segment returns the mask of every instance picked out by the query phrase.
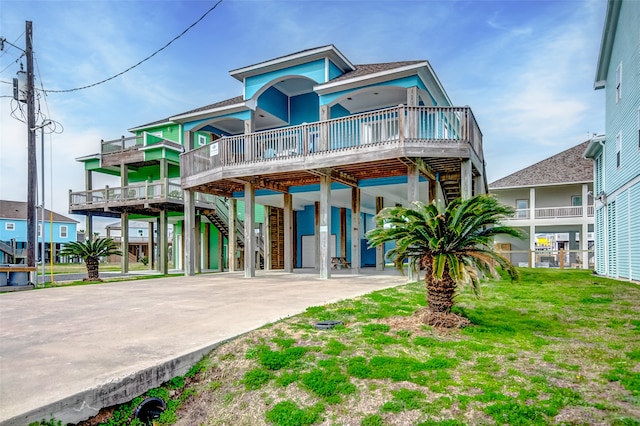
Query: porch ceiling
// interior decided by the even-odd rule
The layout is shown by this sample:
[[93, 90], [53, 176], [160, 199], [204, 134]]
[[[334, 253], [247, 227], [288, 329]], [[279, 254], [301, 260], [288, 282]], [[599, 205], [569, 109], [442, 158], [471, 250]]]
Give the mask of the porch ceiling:
[[[330, 175], [333, 181], [347, 185], [346, 189], [332, 190], [332, 205], [350, 207], [351, 192], [349, 187], [357, 185], [361, 180], [405, 176], [409, 165], [417, 163], [422, 165], [422, 174], [432, 180], [435, 173], [439, 174], [447, 199], [452, 200], [460, 195], [460, 178], [461, 160], [457, 158], [411, 158], [389, 158], [376, 161], [362, 162], [308, 170], [280, 171], [276, 173], [261, 173], [218, 180], [190, 188], [195, 191], [223, 196], [232, 197], [234, 192], [244, 192], [244, 183], [253, 183], [257, 189], [268, 189], [283, 193], [292, 192], [294, 199], [294, 208], [298, 209], [312, 201], [319, 201], [318, 191], [299, 192], [292, 188], [319, 184], [321, 175]], [[404, 203], [407, 199], [406, 184], [361, 187], [361, 195], [371, 194], [367, 203], [363, 200], [363, 209], [367, 204], [371, 209], [375, 209], [375, 196], [382, 196], [396, 203]], [[282, 195], [256, 196], [257, 203], [282, 207]], [[421, 191], [427, 192], [426, 186]], [[341, 192], [345, 197], [338, 197]]]

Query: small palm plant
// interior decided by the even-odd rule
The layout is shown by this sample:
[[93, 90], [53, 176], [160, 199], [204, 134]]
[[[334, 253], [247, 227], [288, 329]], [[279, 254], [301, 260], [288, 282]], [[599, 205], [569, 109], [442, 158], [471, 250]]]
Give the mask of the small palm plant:
[[99, 281], [99, 263], [100, 257], [122, 254], [117, 244], [110, 238], [97, 238], [93, 241], [89, 240], [82, 242], [72, 242], [65, 244], [59, 253], [62, 256], [78, 256], [85, 262], [87, 270], [87, 281]]
[[[479, 195], [465, 200], [457, 199], [451, 202], [445, 209], [439, 208], [434, 204], [414, 202], [410, 208], [396, 207], [383, 209], [376, 217], [377, 227], [366, 234], [371, 246], [375, 247], [391, 241], [395, 241], [395, 247], [388, 251], [387, 255], [401, 271], [406, 260], [412, 268], [421, 267], [425, 272], [426, 290], [428, 307], [424, 321], [436, 325], [446, 325], [452, 322], [447, 319], [455, 302], [456, 291], [459, 285], [469, 284], [477, 295], [481, 277], [487, 274], [496, 275], [495, 264], [503, 268], [514, 280], [518, 278], [518, 273], [511, 263], [492, 248], [492, 238], [497, 235], [506, 235], [522, 238], [520, 231], [514, 228], [500, 225], [500, 221], [513, 215], [514, 210], [499, 203], [494, 197], [487, 195]], [[454, 325], [462, 325], [469, 322], [465, 319], [453, 320]]]

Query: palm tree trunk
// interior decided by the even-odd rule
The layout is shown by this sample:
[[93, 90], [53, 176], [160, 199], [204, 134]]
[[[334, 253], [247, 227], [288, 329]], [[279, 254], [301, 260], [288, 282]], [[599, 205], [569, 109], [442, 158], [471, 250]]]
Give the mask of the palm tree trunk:
[[425, 275], [427, 298], [427, 303], [429, 308], [432, 312], [443, 313], [449, 313], [454, 303], [454, 299], [456, 286], [455, 281], [450, 277], [448, 265], [445, 265], [445, 268], [443, 272], [443, 278], [439, 280], [433, 276], [433, 258], [431, 257], [425, 260], [424, 264], [425, 270]]
[[92, 281], [99, 280], [99, 262], [97, 257], [91, 256], [85, 259], [86, 266], [87, 268], [88, 280]]

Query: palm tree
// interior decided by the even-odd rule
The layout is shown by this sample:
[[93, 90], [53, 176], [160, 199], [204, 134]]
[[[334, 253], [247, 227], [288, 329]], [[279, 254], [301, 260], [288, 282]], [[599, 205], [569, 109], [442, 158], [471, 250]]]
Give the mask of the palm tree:
[[87, 280], [92, 281], [96, 281], [100, 280], [99, 275], [99, 261], [101, 257], [112, 255], [120, 255], [122, 254], [117, 245], [111, 238], [96, 238], [94, 241], [88, 240], [81, 242], [72, 242], [65, 244], [59, 253], [62, 256], [78, 256], [85, 262], [87, 270]]
[[387, 255], [401, 271], [406, 260], [412, 268], [419, 267], [425, 269], [425, 275], [428, 310], [433, 313], [448, 315], [453, 307], [458, 285], [470, 284], [473, 290], [477, 294], [481, 277], [487, 274], [496, 275], [494, 264], [501, 266], [514, 280], [518, 278], [518, 273], [509, 261], [492, 249], [492, 238], [497, 235], [506, 235], [522, 238], [521, 232], [514, 228], [500, 225], [501, 220], [513, 215], [514, 210], [499, 203], [494, 197], [487, 195], [479, 195], [465, 200], [457, 199], [453, 201], [444, 209], [437, 207], [435, 203], [429, 205], [415, 201], [410, 208], [396, 207], [383, 209], [376, 217], [377, 227], [367, 233], [370, 246], [376, 247], [388, 242], [395, 241], [395, 247], [388, 251]]

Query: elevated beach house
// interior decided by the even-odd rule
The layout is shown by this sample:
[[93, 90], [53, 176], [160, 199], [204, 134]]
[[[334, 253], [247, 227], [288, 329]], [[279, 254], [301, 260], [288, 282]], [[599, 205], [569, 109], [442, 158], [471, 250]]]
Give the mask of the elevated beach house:
[[[364, 266], [384, 267], [383, 249], [369, 250], [363, 236], [374, 224], [373, 217], [382, 207], [408, 203], [413, 200], [447, 202], [457, 197], [466, 197], [487, 192], [481, 132], [470, 108], [453, 106], [430, 64], [425, 60], [359, 65], [353, 65], [333, 44], [298, 52], [230, 71], [230, 75], [241, 84], [241, 95], [176, 115], [162, 121], [132, 129], [144, 136], [129, 148], [128, 155], [145, 156], [150, 148], [149, 135], [157, 128], [176, 128], [177, 135], [165, 149], [179, 155], [179, 166], [174, 156], [171, 165], [160, 177], [180, 177], [171, 189], [179, 189], [184, 271], [189, 275], [203, 269], [203, 247], [226, 259], [220, 261], [230, 270], [244, 268], [245, 276], [254, 277], [256, 268], [273, 269], [316, 268], [322, 278], [329, 278], [333, 268], [350, 268], [356, 274]], [[211, 224], [222, 237], [214, 247], [203, 230], [203, 224]], [[87, 213], [102, 213], [103, 205], [82, 209]], [[122, 171], [129, 159], [122, 157], [115, 169]]]

